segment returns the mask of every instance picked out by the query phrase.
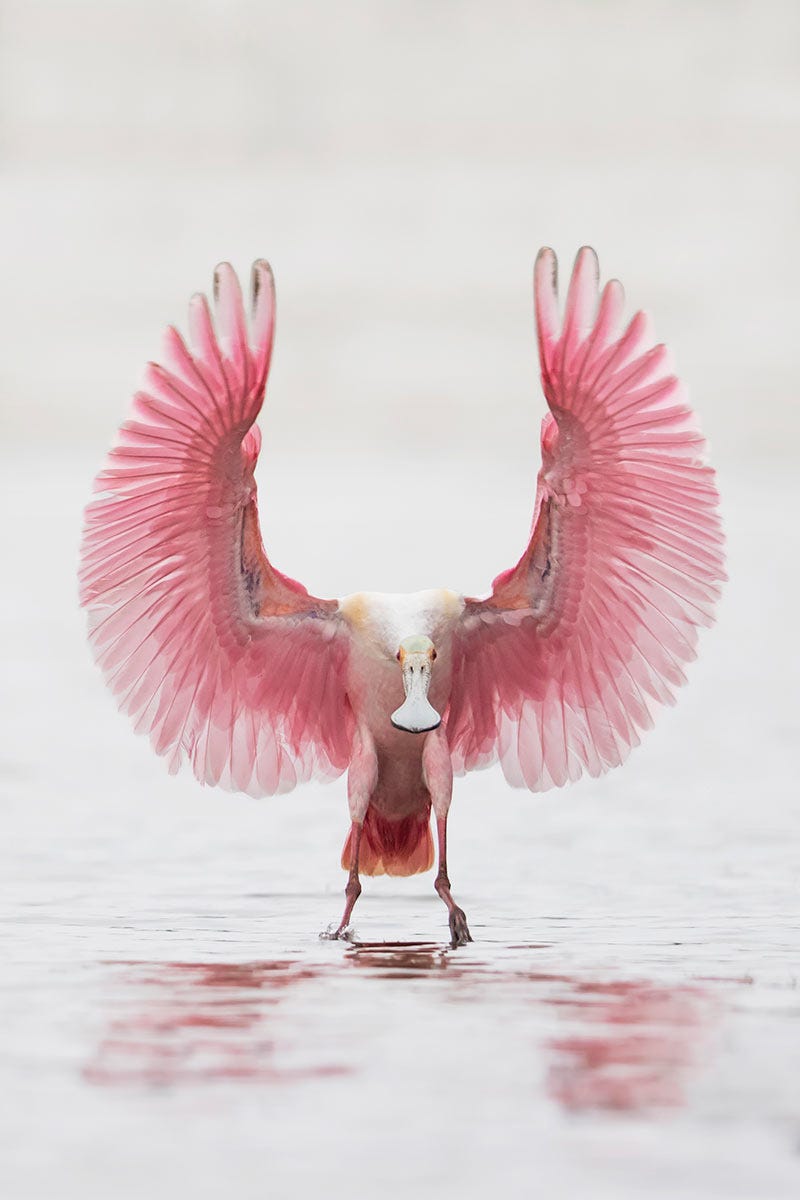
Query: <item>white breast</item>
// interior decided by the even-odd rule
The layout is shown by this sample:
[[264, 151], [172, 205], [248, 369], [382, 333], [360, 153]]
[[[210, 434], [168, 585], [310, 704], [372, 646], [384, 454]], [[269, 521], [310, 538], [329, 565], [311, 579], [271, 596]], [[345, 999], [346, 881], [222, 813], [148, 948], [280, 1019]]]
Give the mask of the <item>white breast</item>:
[[366, 724], [379, 744], [422, 749], [413, 734], [395, 730], [391, 724], [390, 715], [404, 700], [402, 676], [396, 657], [401, 640], [424, 633], [433, 641], [437, 656], [432, 672], [429, 699], [438, 712], [443, 713], [448, 703], [452, 673], [452, 630], [464, 607], [463, 598], [450, 591], [439, 589], [410, 594], [358, 593], [340, 600], [340, 611], [351, 628], [352, 638], [348, 672], [348, 695], [358, 721]]
[[353, 631], [354, 639], [377, 655], [393, 660], [402, 640], [411, 636], [423, 634], [431, 638], [438, 653], [448, 652], [452, 627], [464, 608], [463, 598], [445, 589], [433, 589], [409, 594], [393, 594], [374, 592], [360, 592], [340, 600], [340, 610]]

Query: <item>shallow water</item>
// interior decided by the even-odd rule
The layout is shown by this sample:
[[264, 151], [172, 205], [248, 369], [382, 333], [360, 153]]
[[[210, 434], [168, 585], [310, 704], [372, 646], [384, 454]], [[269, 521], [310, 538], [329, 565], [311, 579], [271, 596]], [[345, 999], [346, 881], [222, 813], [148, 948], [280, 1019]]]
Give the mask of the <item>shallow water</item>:
[[[188, 778], [173, 779], [115, 712], [86, 651], [72, 578], [79, 515], [93, 465], [16, 458], [3, 466], [11, 496], [25, 497], [29, 520], [8, 525], [5, 556], [18, 567], [1, 598], [9, 688], [3, 695], [0, 1022], [3, 1197], [210, 1196], [483, 1195], [499, 1187], [510, 1196], [796, 1197], [800, 1192], [800, 996], [791, 678], [782, 668], [794, 568], [780, 550], [792, 509], [776, 482], [765, 478], [726, 489], [733, 583], [685, 692], [621, 772], [537, 798], [511, 791], [493, 770], [458, 781], [451, 822], [451, 877], [476, 941], [457, 951], [448, 949], [445, 911], [427, 877], [365, 881], [351, 944], [321, 941], [318, 934], [340, 916], [344, 879], [337, 862], [347, 826], [343, 781], [261, 803], [200, 789]], [[766, 593], [750, 558], [755, 534], [782, 576]], [[372, 550], [379, 578], [392, 559], [390, 535]], [[436, 545], [420, 549], [414, 564], [434, 577]], [[328, 551], [324, 511], [316, 514], [321, 571]], [[766, 502], [775, 519], [765, 531], [760, 515]]]
[[[444, 914], [419, 883], [366, 888], [360, 927], [371, 936], [350, 944], [321, 942], [314, 931], [340, 903], [330, 892], [243, 892], [229, 844], [222, 870], [202, 864], [175, 863], [168, 884], [138, 867], [71, 887], [60, 899], [19, 904], [3, 985], [6, 1164], [14, 1196], [65, 1195], [217, 1194], [224, 1186], [246, 1195], [346, 1195], [358, 1183], [392, 1197], [443, 1189], [445, 1194], [480, 1195], [500, 1183], [514, 1196], [542, 1187], [557, 1195], [793, 1196], [797, 1194], [797, 1029], [800, 1007], [794, 971], [794, 922], [649, 914], [609, 905], [565, 917], [534, 913], [535, 885], [516, 889], [502, 904], [483, 886], [465, 894], [477, 941], [453, 952], [441, 940]], [[241, 843], [242, 865], [252, 873], [252, 857]]]

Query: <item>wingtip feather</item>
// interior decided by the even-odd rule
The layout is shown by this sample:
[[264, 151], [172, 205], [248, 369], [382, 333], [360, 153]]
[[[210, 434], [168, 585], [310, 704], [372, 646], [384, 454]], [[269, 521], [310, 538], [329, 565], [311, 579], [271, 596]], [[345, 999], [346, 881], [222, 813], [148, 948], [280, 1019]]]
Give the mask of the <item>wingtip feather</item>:
[[558, 304], [558, 262], [554, 251], [549, 247], [543, 247], [538, 253], [534, 268], [534, 297], [535, 313], [541, 370], [545, 375], [550, 367], [550, 351], [558, 337], [560, 322]]
[[275, 287], [274, 274], [270, 265], [265, 259], [260, 258], [254, 261], [251, 270], [251, 342], [256, 358], [259, 381], [265, 380], [270, 361], [274, 336], [275, 314]]
[[563, 339], [565, 343], [581, 343], [590, 332], [595, 319], [598, 302], [599, 286], [599, 261], [595, 252], [590, 246], [584, 246], [578, 251], [574, 263], [567, 295], [563, 326]]

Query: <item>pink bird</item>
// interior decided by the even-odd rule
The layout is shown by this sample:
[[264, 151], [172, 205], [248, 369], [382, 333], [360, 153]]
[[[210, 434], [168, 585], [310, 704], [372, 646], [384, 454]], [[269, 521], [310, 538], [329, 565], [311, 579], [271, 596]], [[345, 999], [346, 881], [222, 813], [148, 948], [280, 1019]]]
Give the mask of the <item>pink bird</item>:
[[542, 457], [530, 540], [517, 565], [499, 575], [485, 600], [439, 589], [404, 595], [357, 593], [338, 600], [319, 599], [271, 565], [261, 541], [254, 474], [261, 438], [255, 422], [262, 405], [273, 343], [274, 289], [270, 267], [261, 259], [252, 266], [252, 312], [248, 323], [236, 274], [227, 263], [214, 277], [216, 326], [204, 295], [189, 303], [189, 344], [173, 327], [167, 331], [163, 366], [153, 364], [94, 488], [100, 495], [87, 508], [80, 572], [81, 602], [88, 610], [91, 646], [117, 702], [174, 770], [187, 758], [198, 780], [258, 796], [283, 792], [312, 777], [334, 778], [346, 770], [350, 826], [341, 861], [348, 874], [345, 909], [334, 936], [347, 936], [362, 874], [410, 875], [433, 868], [432, 808], [436, 822], [438, 866], [434, 887], [448, 908], [452, 946], [471, 941], [466, 916], [452, 896], [447, 861], [447, 821], [455, 775], [498, 761], [511, 785], [539, 791], [619, 766], [684, 678], [683, 665], [695, 657], [698, 626], [710, 626], [724, 573], [717, 489], [697, 421], [642, 312], [622, 328], [623, 289], [614, 279], [599, 294], [597, 255], [586, 247], [577, 255], [562, 319], [558, 306], [556, 257], [548, 248], [537, 255], [534, 283], [541, 377], [549, 411], [542, 423]]

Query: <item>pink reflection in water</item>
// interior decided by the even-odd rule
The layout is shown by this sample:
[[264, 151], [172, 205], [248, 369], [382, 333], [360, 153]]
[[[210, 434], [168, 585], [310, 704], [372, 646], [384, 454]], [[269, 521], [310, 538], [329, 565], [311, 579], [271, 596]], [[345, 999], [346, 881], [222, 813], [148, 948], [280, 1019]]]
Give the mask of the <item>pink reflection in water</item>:
[[431, 942], [410, 942], [354, 942], [347, 953], [344, 961], [348, 966], [367, 971], [373, 978], [390, 979], [400, 979], [415, 978], [422, 974], [447, 971], [449, 981], [462, 978], [465, 973], [471, 975], [476, 969], [471, 962], [465, 967], [459, 961], [457, 954], [453, 954], [448, 946]]
[[[340, 1047], [309, 1048], [296, 1021], [293, 1035], [272, 1019], [278, 1006], [285, 1006], [291, 1018], [293, 1001], [307, 984], [356, 969], [374, 980], [391, 981], [401, 988], [407, 980], [428, 980], [440, 1002], [478, 1004], [491, 1021], [493, 1008], [500, 1002], [505, 1020], [520, 1024], [518, 1045], [543, 1046], [550, 1063], [545, 1080], [549, 1098], [570, 1111], [646, 1112], [681, 1105], [702, 1042], [715, 1011], [708, 992], [696, 985], [669, 986], [638, 980], [601, 981], [565, 973], [523, 970], [511, 963], [500, 966], [449, 950], [437, 943], [354, 943], [338, 962], [309, 966], [286, 960], [239, 963], [126, 963], [109, 998], [125, 1012], [113, 1020], [83, 1074], [90, 1083], [171, 1085], [226, 1080], [275, 1084], [349, 1073]], [[347, 1006], [363, 1003], [360, 986], [339, 997]], [[564, 1028], [554, 1037], [553, 1023]]]
[[[350, 966], [367, 970], [372, 977], [398, 980], [425, 977], [443, 982], [446, 1001], [467, 999], [491, 1009], [493, 1000], [515, 998], [531, 1020], [538, 1005], [543, 1025], [549, 1023], [542, 1009], [556, 1012], [559, 1021], [575, 1028], [566, 1035], [542, 1039], [547, 1053], [554, 1060], [547, 1073], [546, 1086], [550, 1098], [571, 1111], [599, 1110], [642, 1113], [682, 1105], [686, 1099], [686, 1086], [699, 1059], [699, 1052], [716, 1010], [708, 992], [698, 985], [665, 985], [639, 980], [600, 981], [564, 973], [523, 971], [512, 966], [498, 969], [489, 963], [462, 956], [434, 943], [355, 943], [345, 958]], [[550, 949], [540, 945], [516, 949]]]
[[123, 999], [133, 993], [141, 1003], [131, 1013], [111, 1021], [109, 1029], [83, 1073], [88, 1082], [99, 1084], [141, 1083], [166, 1086], [186, 1082], [230, 1080], [282, 1083], [298, 1079], [346, 1073], [346, 1066], [328, 1063], [316, 1066], [290, 1067], [276, 1063], [276, 1043], [269, 1023], [273, 1010], [292, 990], [317, 977], [319, 971], [287, 961], [266, 961], [250, 963], [121, 963], [125, 967]]
[[548, 1044], [557, 1059], [548, 1072], [547, 1085], [550, 1095], [569, 1110], [611, 1110], [637, 1112], [680, 1106], [685, 1102], [685, 1087], [713, 1011], [706, 991], [690, 985], [670, 987], [638, 981], [589, 982], [573, 980], [563, 995], [549, 998], [548, 1003], [558, 1006], [565, 1018], [580, 1027], [574, 1034], [551, 1039]]

